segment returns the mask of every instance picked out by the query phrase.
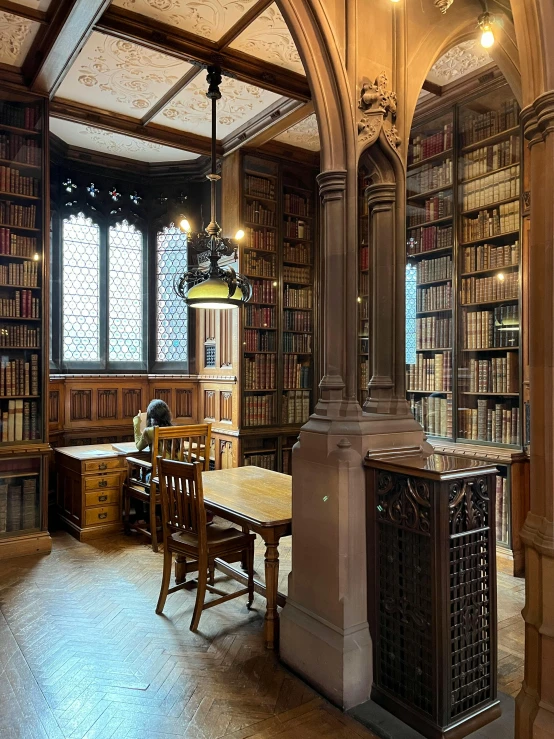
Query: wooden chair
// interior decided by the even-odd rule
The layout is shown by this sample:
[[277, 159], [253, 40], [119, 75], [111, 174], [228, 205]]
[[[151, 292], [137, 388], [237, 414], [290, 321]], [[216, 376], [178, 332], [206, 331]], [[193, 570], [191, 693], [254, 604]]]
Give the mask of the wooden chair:
[[[162, 583], [156, 613], [161, 614], [168, 594], [185, 587], [185, 583], [169, 588], [174, 553], [198, 561], [197, 595], [190, 630], [196, 631], [203, 610], [248, 593], [248, 609], [252, 605], [254, 593], [253, 571], [255, 534], [247, 533], [234, 528], [215, 525], [207, 526], [202, 483], [202, 465], [198, 463], [177, 462], [157, 457], [162, 509], [162, 520], [164, 559]], [[213, 570], [215, 557], [222, 557], [226, 559], [234, 555], [244, 557], [248, 564], [248, 587], [233, 593], [223, 594], [208, 583], [208, 572]], [[219, 593], [221, 597], [204, 604], [206, 589]]]
[[153, 551], [158, 552], [158, 532], [156, 522], [156, 511], [160, 501], [160, 494], [156, 480], [157, 472], [157, 460], [158, 456], [175, 461], [200, 462], [204, 470], [209, 470], [211, 439], [211, 424], [162, 427], [154, 427], [154, 434], [150, 460], [133, 457], [127, 457], [128, 472], [123, 488], [124, 506], [124, 526], [127, 533], [130, 529], [130, 504], [131, 498], [137, 499], [149, 504], [149, 528], [133, 526], [134, 529], [150, 537]]

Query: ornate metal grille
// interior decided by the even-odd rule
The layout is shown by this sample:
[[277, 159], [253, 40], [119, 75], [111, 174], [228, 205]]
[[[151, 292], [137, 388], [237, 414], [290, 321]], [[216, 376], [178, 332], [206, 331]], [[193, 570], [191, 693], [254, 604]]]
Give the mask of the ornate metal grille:
[[205, 346], [205, 367], [215, 368], [216, 364], [216, 345], [208, 342]]
[[63, 328], [62, 355], [65, 362], [91, 362], [100, 360], [100, 313], [99, 309], [100, 289], [100, 228], [92, 220], [79, 213], [63, 220], [62, 294], [63, 314]]
[[110, 227], [108, 237], [109, 283], [108, 351], [110, 361], [137, 362], [143, 360], [143, 235], [124, 219], [122, 222]]
[[491, 590], [489, 561], [490, 553], [489, 513], [490, 504], [487, 480], [483, 478], [451, 484], [449, 492], [450, 522], [450, 584], [451, 700], [450, 716], [455, 717], [492, 698], [491, 629], [496, 627], [491, 622]]
[[406, 315], [405, 319], [406, 329], [406, 364], [416, 364], [416, 315], [417, 293], [417, 271], [415, 265], [411, 264], [406, 264], [406, 271], [405, 288], [406, 296]]
[[414, 484], [411, 479], [380, 472], [378, 480], [379, 571], [379, 635], [378, 664], [380, 685], [430, 715], [433, 709], [432, 672], [433, 667], [432, 626], [431, 543], [429, 532], [429, 487], [424, 483]]
[[156, 360], [164, 362], [183, 362], [187, 360], [188, 349], [187, 334], [188, 313], [186, 303], [174, 293], [174, 281], [175, 275], [182, 274], [188, 270], [187, 247], [187, 236], [180, 229], [172, 225], [157, 234], [157, 337]]

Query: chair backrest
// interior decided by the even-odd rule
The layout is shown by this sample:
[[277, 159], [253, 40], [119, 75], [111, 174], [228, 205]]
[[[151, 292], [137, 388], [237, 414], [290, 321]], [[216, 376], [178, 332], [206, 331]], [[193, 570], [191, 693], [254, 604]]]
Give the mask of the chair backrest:
[[157, 460], [159, 476], [159, 484], [162, 507], [162, 524], [164, 528], [164, 535], [170, 532], [180, 531], [195, 534], [198, 538], [199, 549], [205, 547], [207, 539], [206, 528], [206, 514], [203, 495], [202, 478], [203, 465], [199, 462], [192, 463], [165, 459], [158, 455]]
[[205, 470], [209, 469], [211, 443], [211, 424], [197, 424], [197, 425], [154, 427], [154, 435], [152, 447], [152, 479], [157, 475], [156, 460], [158, 456], [174, 461], [187, 462], [200, 462]]

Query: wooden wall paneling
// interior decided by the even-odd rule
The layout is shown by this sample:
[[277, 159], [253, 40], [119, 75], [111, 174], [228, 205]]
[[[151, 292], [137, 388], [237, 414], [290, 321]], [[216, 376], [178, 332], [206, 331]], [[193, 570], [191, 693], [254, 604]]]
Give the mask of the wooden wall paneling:
[[193, 388], [175, 388], [175, 405], [174, 412], [177, 417], [186, 419], [192, 423], [194, 418], [194, 395]]
[[203, 390], [203, 406], [204, 420], [208, 422], [216, 422], [220, 420], [218, 412], [217, 403], [218, 390], [214, 388], [207, 388], [204, 385]]
[[143, 387], [135, 388], [130, 387], [122, 389], [122, 418], [131, 419], [140, 411], [145, 411], [146, 405], [143, 399]]
[[219, 417], [221, 422], [232, 424], [233, 420], [233, 391], [230, 389], [222, 389], [219, 393]]
[[234, 338], [238, 334], [233, 329], [234, 324], [237, 323], [238, 311], [223, 310], [219, 312], [219, 350], [217, 360], [221, 371], [232, 369], [237, 364], [234, 362], [233, 351]]
[[[158, 377], [148, 379], [148, 396], [146, 399], [144, 411], [150, 401], [157, 398], [162, 400], [168, 404], [170, 408], [175, 422], [181, 424], [192, 423], [196, 421], [195, 407], [197, 407], [196, 398], [196, 387], [197, 381], [193, 379], [182, 380], [178, 378], [167, 379]], [[191, 415], [181, 415], [181, 413], [191, 413]]]
[[97, 388], [97, 419], [99, 422], [106, 421], [114, 421], [118, 419], [118, 399], [119, 393], [117, 388], [107, 387], [109, 388]]
[[84, 422], [90, 424], [93, 420], [93, 388], [74, 388], [70, 387], [67, 396], [67, 403], [68, 403], [66, 416], [68, 421], [68, 426], [82, 425]]

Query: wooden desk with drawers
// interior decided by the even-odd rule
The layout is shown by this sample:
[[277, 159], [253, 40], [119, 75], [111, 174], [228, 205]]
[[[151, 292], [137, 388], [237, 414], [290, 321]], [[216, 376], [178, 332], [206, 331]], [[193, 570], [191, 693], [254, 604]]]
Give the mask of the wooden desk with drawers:
[[110, 444], [96, 444], [94, 445], [56, 448], [57, 492], [57, 507], [60, 521], [68, 531], [82, 541], [122, 529], [121, 491], [126, 473], [126, 451], [117, 450]]

